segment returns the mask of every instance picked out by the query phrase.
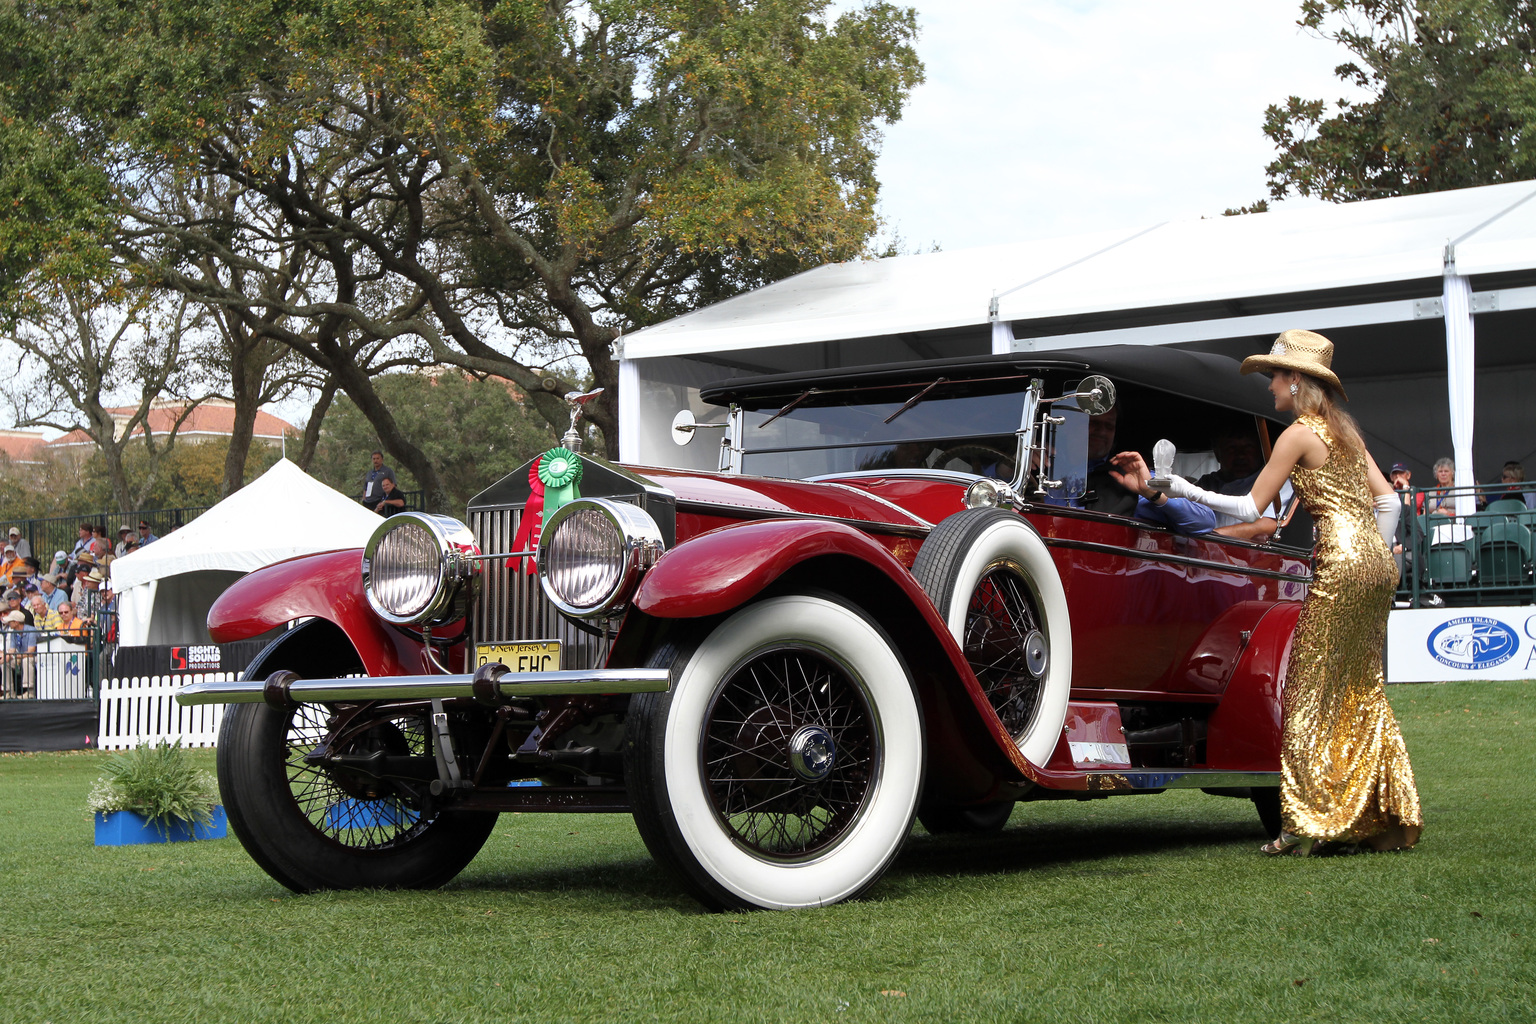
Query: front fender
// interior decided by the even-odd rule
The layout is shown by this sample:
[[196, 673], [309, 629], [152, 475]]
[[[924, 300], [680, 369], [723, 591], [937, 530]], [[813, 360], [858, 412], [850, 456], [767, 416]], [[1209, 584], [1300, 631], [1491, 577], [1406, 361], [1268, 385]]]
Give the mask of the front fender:
[[653, 619], [706, 618], [735, 610], [781, 579], [793, 585], [837, 591], [875, 614], [890, 635], [896, 638], [921, 690], [931, 749], [929, 789], [933, 794], [963, 802], [982, 798], [999, 779], [1015, 782], [1038, 779], [1042, 775], [1026, 761], [995, 716], [964, 655], [932, 601], [903, 564], [868, 534], [842, 523], [814, 520], [769, 520], [727, 527], [697, 537], [667, 552], [646, 575], [633, 602], [636, 610]]
[[780, 577], [802, 563], [831, 555], [850, 556], [874, 567], [902, 587], [913, 600], [932, 606], [907, 570], [889, 551], [862, 531], [842, 523], [817, 520], [767, 520], [722, 528], [692, 539], [668, 552], [647, 572], [633, 602], [638, 610], [657, 618], [698, 618], [725, 613], [747, 603]]
[[259, 569], [238, 580], [215, 601], [208, 614], [208, 627], [212, 639], [219, 644], [253, 637], [297, 619], [318, 618], [335, 624], [352, 644], [369, 676], [409, 675], [433, 671], [422, 660], [420, 643], [385, 624], [372, 610], [363, 591], [360, 570], [361, 548], [302, 556]]

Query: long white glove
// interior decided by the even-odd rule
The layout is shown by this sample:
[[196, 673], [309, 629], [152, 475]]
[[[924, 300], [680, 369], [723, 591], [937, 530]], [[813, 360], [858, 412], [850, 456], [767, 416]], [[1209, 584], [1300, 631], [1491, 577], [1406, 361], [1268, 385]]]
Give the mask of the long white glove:
[[1194, 500], [1214, 510], [1231, 516], [1243, 522], [1253, 522], [1259, 518], [1260, 514], [1250, 494], [1236, 495], [1225, 495], [1206, 490], [1177, 475], [1171, 475], [1164, 491], [1170, 496]]
[[1395, 543], [1397, 527], [1402, 510], [1402, 501], [1397, 493], [1376, 495], [1373, 500], [1377, 525], [1389, 551]]

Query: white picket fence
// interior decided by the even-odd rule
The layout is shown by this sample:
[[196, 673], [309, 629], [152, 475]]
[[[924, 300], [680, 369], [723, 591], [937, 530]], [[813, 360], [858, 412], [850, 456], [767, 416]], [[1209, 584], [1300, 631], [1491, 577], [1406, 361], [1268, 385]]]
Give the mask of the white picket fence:
[[212, 672], [199, 674], [103, 679], [101, 683], [99, 710], [99, 748], [106, 750], [131, 748], [143, 742], [178, 741], [185, 747], [210, 747], [215, 745], [225, 706], [221, 704], [183, 706], [176, 703], [175, 692], [188, 683], [208, 681], [227, 681], [239, 678], [239, 672]]

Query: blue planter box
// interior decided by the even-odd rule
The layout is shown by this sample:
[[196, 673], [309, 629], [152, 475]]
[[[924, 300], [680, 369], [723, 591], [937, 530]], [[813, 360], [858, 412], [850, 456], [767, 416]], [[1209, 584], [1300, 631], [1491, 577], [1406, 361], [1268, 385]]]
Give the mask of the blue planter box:
[[359, 800], [345, 798], [327, 808], [324, 824], [329, 830], [364, 829], [379, 827], [391, 828], [413, 824], [418, 816], [416, 812], [394, 801], [378, 800]]
[[95, 846], [114, 846], [221, 838], [227, 836], [227, 820], [223, 806], [216, 806], [213, 810], [211, 823], [207, 826], [190, 824], [179, 820], [173, 821], [165, 831], [135, 812], [121, 811], [106, 814], [98, 813], [94, 816], [95, 830]]

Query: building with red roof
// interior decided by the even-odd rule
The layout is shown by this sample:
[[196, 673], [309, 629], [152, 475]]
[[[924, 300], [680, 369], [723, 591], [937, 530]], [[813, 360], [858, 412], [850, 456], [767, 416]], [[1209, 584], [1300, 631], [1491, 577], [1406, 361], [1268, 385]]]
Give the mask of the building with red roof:
[[[176, 433], [180, 441], [202, 441], [231, 437], [233, 432], [235, 410], [231, 402], [220, 400], [212, 400], [201, 403], [190, 411]], [[297, 428], [278, 417], [264, 411], [258, 411], [253, 431], [253, 439], [275, 445], [281, 445], [285, 437], [298, 435]], [[183, 402], [157, 402], [152, 405], [147, 417], [149, 427], [157, 437], [166, 437], [186, 408]], [[46, 443], [50, 450], [95, 446], [83, 430], [74, 430]], [[137, 411], [136, 407], [109, 408], [119, 431]], [[144, 434], [144, 423], [135, 427], [134, 436]]]

